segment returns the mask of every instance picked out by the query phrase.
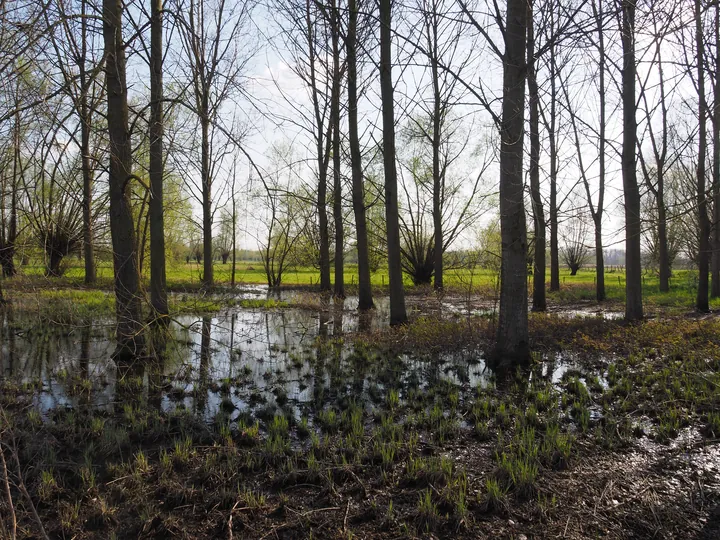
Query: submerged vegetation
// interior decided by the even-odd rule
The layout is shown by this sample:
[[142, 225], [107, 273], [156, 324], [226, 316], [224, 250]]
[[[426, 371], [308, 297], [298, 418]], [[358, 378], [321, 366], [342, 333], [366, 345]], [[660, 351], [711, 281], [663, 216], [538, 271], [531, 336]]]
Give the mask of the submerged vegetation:
[[[720, 320], [671, 315], [630, 325], [608, 317], [578, 314], [534, 315], [529, 320], [534, 359], [529, 369], [495, 374], [483, 362], [493, 338], [493, 313], [458, 314], [447, 297], [437, 310], [428, 299], [406, 327], [385, 328], [385, 313], [379, 308], [376, 324], [361, 330], [356, 314], [319, 302], [309, 295], [272, 299], [246, 297], [208, 307], [204, 316], [184, 315], [150, 345], [165, 353], [130, 366], [115, 366], [104, 357], [111, 330], [79, 325], [78, 303], [97, 317], [107, 316], [107, 297], [100, 291], [41, 291], [38, 297], [60, 299], [52, 319], [71, 339], [62, 342], [52, 329], [41, 331], [22, 313], [27, 304], [18, 302], [4, 319], [5, 331], [14, 334], [11, 364], [5, 360], [0, 392], [0, 428], [10, 500], [3, 494], [0, 513], [17, 520], [19, 536], [128, 538], [165, 536], [262, 538], [269, 533], [281, 538], [378, 536], [505, 537], [563, 535], [570, 537], [706, 534], [715, 524], [696, 519], [718, 503], [716, 438], [720, 432]], [[176, 312], [204, 301], [180, 296], [172, 300]], [[61, 349], [26, 348], [39, 342], [64, 344]], [[39, 353], [45, 364], [22, 364]], [[667, 481], [677, 486], [672, 492], [663, 487]]]
[[150, 2], [149, 10], [120, 2], [9, 1], [0, 11], [2, 66], [0, 140], [0, 538], [411, 538], [720, 538], [720, 320], [720, 198], [720, 2], [595, 2], [359, 2], [233, 1]]

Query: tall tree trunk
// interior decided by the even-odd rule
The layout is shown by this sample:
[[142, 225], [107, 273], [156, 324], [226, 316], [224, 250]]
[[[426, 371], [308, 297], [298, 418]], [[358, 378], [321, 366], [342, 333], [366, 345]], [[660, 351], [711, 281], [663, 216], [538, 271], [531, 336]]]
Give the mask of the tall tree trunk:
[[208, 102], [207, 90], [203, 89], [205, 93], [202, 99], [203, 107], [201, 113], [201, 146], [202, 205], [203, 217], [203, 287], [210, 288], [214, 285], [213, 266], [212, 237], [212, 209], [210, 167], [210, 156], [209, 135], [210, 121], [208, 117], [208, 111], [209, 107]]
[[546, 311], [545, 275], [546, 271], [546, 257], [545, 246], [546, 240], [545, 219], [540, 187], [540, 176], [539, 161], [540, 157], [539, 112], [539, 94], [535, 68], [533, 2], [529, 0], [528, 4], [527, 27], [527, 70], [529, 101], [529, 118], [530, 152], [529, 173], [534, 226], [535, 243], [533, 273], [533, 300], [532, 309], [537, 312]]
[[20, 183], [18, 178], [22, 173], [22, 168], [20, 146], [21, 133], [20, 132], [20, 114], [16, 113], [13, 128], [14, 145], [13, 164], [13, 168], [10, 189], [10, 212], [8, 218], [6, 241], [3, 246], [2, 260], [3, 272], [3, 277], [13, 277], [16, 273], [16, 269], [14, 263], [14, 257], [16, 252], [17, 230], [17, 221], [18, 217], [17, 208], [18, 198], [17, 194]]
[[235, 177], [233, 173], [233, 181], [231, 193], [232, 201], [232, 252], [231, 275], [231, 288], [235, 288], [236, 272], [236, 262], [237, 248], [236, 243], [237, 233], [236, 229], [237, 225], [237, 204], [235, 190]]
[[[667, 210], [664, 198], [664, 185], [668, 145], [669, 141], [668, 112], [665, 88], [665, 81], [662, 58], [662, 42], [658, 39], [656, 47], [659, 81], [661, 118], [662, 122], [662, 141], [659, 153], [655, 144], [653, 144], [656, 161], [656, 186], [654, 190], [658, 212], [658, 234], [659, 276], [659, 288], [661, 292], [668, 292], [671, 269], [668, 246], [667, 223]], [[651, 133], [651, 140], [655, 141]]]
[[51, 277], [60, 277], [62, 273], [61, 270], [61, 264], [65, 254], [59, 249], [51, 247], [46, 248], [46, 253], [48, 262], [46, 268], [46, 276]]
[[[712, 258], [712, 281], [711, 298], [720, 297], [720, 73], [716, 67], [714, 71], [713, 90], [714, 97], [713, 120], [713, 233]], [[720, 58], [720, 3], [716, 3], [714, 27], [715, 47], [715, 59]]]
[[559, 247], [558, 235], [559, 231], [559, 226], [557, 200], [557, 151], [554, 142], [555, 135], [548, 135], [551, 140], [550, 161], [550, 207], [549, 211], [550, 215], [550, 270], [551, 276], [550, 291], [559, 291], [560, 287], [560, 280], [559, 276], [560, 272]]
[[[556, 108], [557, 96], [556, 79], [557, 75], [556, 54], [556, 45], [552, 44], [549, 51], [550, 55], [550, 83], [551, 87], [550, 100], [550, 128], [548, 133], [550, 160], [550, 206], [549, 210], [550, 216], [550, 270], [551, 276], [550, 291], [556, 291], [560, 290], [560, 267], [558, 233], [559, 233], [558, 224], [557, 186], [558, 168], [558, 157], [556, 127], [557, 120]], [[555, 27], [552, 21], [553, 32]]]
[[342, 208], [341, 158], [340, 151], [340, 93], [341, 89], [340, 54], [339, 41], [340, 37], [339, 16], [336, 0], [333, 0], [331, 15], [333, 67], [332, 96], [331, 110], [333, 147], [333, 215], [335, 228], [334, 289], [334, 295], [338, 298], [344, 298], [344, 234]]
[[328, 161], [330, 146], [329, 142], [330, 132], [325, 132], [319, 98], [320, 92], [318, 85], [316, 71], [316, 55], [315, 51], [316, 43], [315, 27], [312, 17], [312, 8], [314, 4], [312, 0], [306, 0], [306, 8], [305, 12], [307, 33], [308, 53], [308, 65], [313, 106], [317, 131], [315, 135], [318, 166], [318, 183], [316, 207], [318, 215], [319, 239], [320, 291], [327, 291], [331, 290], [328, 222], [327, 209], [327, 181]]
[[496, 348], [495, 352], [500, 367], [508, 367], [527, 362], [529, 358], [527, 289], [527, 238], [523, 191], [523, 153], [526, 67], [525, 63], [527, 14], [527, 3], [523, 0], [508, 0], [505, 35], [505, 51], [503, 61], [503, 91], [500, 166], [500, 216], [502, 248], [500, 307]]
[[433, 264], [434, 282], [434, 288], [440, 291], [443, 287], [443, 262], [444, 242], [442, 222], [442, 196], [444, 180], [441, 170], [441, 153], [443, 105], [440, 87], [438, 58], [439, 50], [438, 36], [439, 14], [436, 5], [433, 5], [433, 10], [431, 14], [430, 33], [428, 37], [431, 54], [431, 70], [433, 90], [433, 111], [432, 118], [433, 122], [432, 143], [433, 191], [433, 205], [432, 209], [434, 232]]
[[117, 347], [115, 355], [121, 361], [131, 360], [138, 355], [142, 346], [142, 326], [135, 236], [131, 206], [129, 185], [132, 173], [131, 141], [128, 126], [128, 113], [124, 42], [122, 36], [122, 25], [123, 9], [121, 0], [103, 0], [103, 30], [106, 60], [107, 116], [110, 156], [109, 177], [110, 226], [112, 238], [117, 325]]
[[641, 229], [640, 198], [636, 170], [636, 148], [637, 132], [635, 86], [636, 77], [635, 40], [634, 36], [635, 14], [635, 0], [622, 0], [622, 36], [623, 58], [622, 84], [623, 121], [622, 171], [623, 182], [626, 241], [626, 303], [625, 318], [631, 321], [643, 319], [641, 259]]
[[165, 252], [163, 184], [164, 179], [163, 144], [164, 125], [163, 120], [163, 55], [162, 16], [163, 0], [151, 0], [151, 37], [150, 80], [151, 89], [150, 150], [150, 162], [149, 166], [150, 186], [149, 222], [150, 234], [150, 281], [151, 305], [157, 316], [168, 315], [168, 306], [166, 286], [166, 267]]
[[602, 230], [602, 214], [597, 214], [597, 216], [593, 218], [595, 227], [595, 248], [596, 270], [596, 299], [599, 303], [605, 300], [605, 285], [604, 262]]
[[[598, 0], [596, 15], [598, 36], [599, 70], [599, 89], [600, 111], [599, 142], [599, 156], [598, 201], [593, 216], [595, 231], [596, 279], [596, 301], [601, 302], [606, 299], [603, 244], [602, 237], [602, 221], [604, 209], [604, 201], [606, 166], [606, 91], [605, 82], [606, 62], [604, 36], [603, 0]], [[590, 202], [590, 195], [588, 190], [588, 199]]]
[[320, 287], [321, 291], [331, 291], [330, 268], [329, 245], [328, 216], [327, 213], [327, 169], [326, 167], [319, 170], [317, 208], [318, 212], [320, 249], [319, 257], [320, 275]]
[[96, 273], [93, 243], [92, 198], [92, 192], [94, 180], [93, 167], [90, 155], [90, 115], [88, 112], [87, 97], [83, 97], [81, 106], [84, 112], [82, 113], [81, 142], [83, 186], [83, 234], [84, 272], [84, 280], [85, 284], [92, 284], [96, 282]]
[[407, 323], [401, 262], [398, 200], [395, 140], [394, 93], [392, 78], [392, 59], [391, 0], [380, 0], [380, 77], [383, 130], [383, 153], [385, 177], [385, 200], [390, 300], [390, 325]]
[[353, 206], [356, 228], [356, 237], [358, 257], [358, 309], [363, 310], [371, 309], [374, 305], [372, 295], [367, 230], [367, 226], [362, 161], [358, 129], [357, 62], [356, 50], [358, 10], [356, 0], [349, 0], [349, 22], [346, 41], [347, 52], [348, 94], [348, 130], [351, 160], [352, 176], [352, 194]]
[[135, 235], [137, 244], [135, 250], [138, 255], [138, 271], [141, 276], [143, 272], [146, 251], [149, 222], [149, 214], [146, 209], [148, 205], [150, 197], [150, 190], [144, 190], [143, 197], [139, 208], [137, 211], [137, 215], [135, 229]]
[[83, 241], [84, 263], [85, 268], [84, 277], [85, 284], [93, 284], [96, 280], [96, 273], [93, 243], [92, 203], [92, 192], [94, 177], [94, 172], [90, 152], [90, 131], [92, 127], [92, 115], [88, 102], [89, 82], [85, 64], [87, 52], [88, 31], [87, 12], [87, 0], [81, 0], [81, 13], [83, 17], [81, 21], [81, 51], [82, 59], [79, 63], [79, 73], [81, 93], [80, 97], [81, 161], [83, 181]]
[[706, 184], [706, 146], [707, 142], [706, 127], [706, 118], [704, 58], [704, 40], [702, 24], [702, 9], [701, 0], [695, 0], [696, 49], [697, 61], [698, 114], [699, 120], [698, 137], [697, 190], [697, 202], [699, 231], [698, 254], [698, 267], [699, 275], [696, 305], [697, 310], [703, 312], [709, 311], [709, 287], [710, 225], [707, 207]]
[[668, 293], [671, 270], [668, 246], [667, 221], [667, 213], [666, 204], [664, 198], [664, 171], [658, 163], [658, 179], [656, 191], [656, 201], [658, 213], [658, 248], [659, 270], [659, 291]]

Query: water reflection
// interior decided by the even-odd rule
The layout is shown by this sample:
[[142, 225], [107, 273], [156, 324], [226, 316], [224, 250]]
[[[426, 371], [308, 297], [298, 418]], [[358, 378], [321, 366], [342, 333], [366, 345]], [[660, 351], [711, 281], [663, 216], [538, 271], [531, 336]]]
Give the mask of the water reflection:
[[4, 375], [9, 376], [21, 367], [17, 365], [16, 358], [16, 340], [13, 310], [10, 308], [0, 309], [0, 335], [2, 338], [2, 346], [0, 349], [0, 366]]
[[[291, 308], [262, 310], [235, 308], [213, 315], [176, 317], [173, 321], [150, 329], [148, 340], [149, 359], [128, 364], [116, 363], [110, 359], [114, 348], [112, 320], [87, 321], [77, 326], [39, 326], [33, 320], [15, 320], [12, 310], [0, 310], [0, 364], [4, 375], [42, 383], [35, 400], [42, 413], [58, 407], [76, 407], [89, 404], [97, 408], [121, 413], [127, 406], [146, 400], [151, 407], [167, 412], [183, 406], [211, 423], [221, 411], [234, 419], [246, 412], [272, 411], [281, 408], [296, 416], [319, 410], [330, 404], [350, 400], [370, 406], [384, 399], [389, 389], [398, 389], [401, 397], [412, 389], [425, 389], [448, 381], [464, 392], [473, 392], [475, 387], [490, 385], [491, 375], [478, 351], [464, 351], [419, 358], [413, 354], [393, 355], [370, 359], [364, 350], [355, 351], [348, 340], [333, 339], [349, 332], [376, 328], [388, 321], [382, 309], [358, 314], [351, 299], [331, 302], [326, 309], [318, 311]], [[542, 376], [557, 383], [568, 360], [553, 358], [542, 364], [547, 367]]]
[[153, 408], [158, 410], [162, 409], [164, 383], [164, 372], [166, 359], [168, 348], [168, 342], [172, 339], [172, 335], [168, 319], [157, 319], [150, 329], [148, 344], [149, 355], [148, 370], [148, 404]]
[[202, 317], [201, 332], [201, 339], [199, 359], [199, 373], [197, 381], [197, 385], [194, 390], [195, 402], [194, 404], [196, 413], [202, 414], [206, 409], [210, 367], [211, 361], [211, 331], [212, 319], [208, 316]]
[[371, 331], [373, 327], [373, 323], [375, 314], [375, 310], [368, 310], [358, 314], [358, 331], [364, 333]]
[[343, 324], [344, 302], [344, 298], [337, 298], [334, 300], [333, 311], [333, 336], [341, 336], [343, 333]]

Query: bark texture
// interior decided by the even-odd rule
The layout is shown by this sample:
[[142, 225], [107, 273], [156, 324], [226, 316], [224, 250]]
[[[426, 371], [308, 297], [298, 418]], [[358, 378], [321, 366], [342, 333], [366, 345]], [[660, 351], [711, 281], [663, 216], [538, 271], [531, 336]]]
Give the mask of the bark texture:
[[400, 239], [398, 207], [398, 194], [395, 141], [394, 94], [392, 78], [392, 57], [391, 0], [380, 0], [380, 77], [383, 131], [383, 153], [385, 177], [385, 200], [390, 298], [390, 325], [407, 323], [401, 262]]
[[150, 232], [150, 294], [152, 307], [158, 317], [168, 315], [168, 307], [166, 285], [166, 271], [164, 225], [164, 210], [163, 187], [164, 176], [163, 139], [164, 126], [163, 121], [163, 44], [162, 40], [163, 0], [151, 0], [151, 47], [150, 70], [151, 81], [150, 158], [149, 170], [150, 184], [149, 222]]
[[622, 35], [623, 61], [622, 84], [623, 128], [622, 165], [626, 242], [626, 302], [625, 319], [632, 321], [643, 319], [641, 260], [641, 220], [640, 195], [637, 181], [636, 160], [637, 127], [636, 114], [636, 94], [635, 90], [636, 76], [635, 41], [634, 35], [635, 17], [635, 0], [622, 0]]
[[121, 362], [131, 360], [139, 355], [142, 344], [142, 330], [139, 287], [138, 260], [136, 251], [135, 232], [130, 201], [130, 187], [132, 161], [130, 136], [128, 128], [128, 114], [125, 53], [122, 32], [123, 9], [121, 0], [103, 0], [103, 29], [106, 60], [107, 116], [110, 155], [109, 176], [110, 227], [112, 239], [117, 326], [117, 347], [115, 355]]
[[500, 181], [500, 214], [502, 249], [500, 306], [495, 359], [500, 367], [510, 367], [529, 361], [527, 286], [527, 239], [523, 189], [523, 152], [526, 68], [525, 61], [526, 45], [527, 3], [522, 0], [508, 0], [505, 34], [505, 51], [503, 61], [503, 98], [501, 128]]
[[358, 309], [365, 310], [373, 308], [374, 304], [372, 296], [367, 229], [362, 162], [358, 129], [357, 61], [357, 30], [358, 10], [356, 0], [349, 0], [349, 22], [346, 43], [347, 52], [348, 92], [348, 128], [352, 174], [352, 198], [356, 229], [356, 237], [358, 257], [358, 292], [359, 298]]

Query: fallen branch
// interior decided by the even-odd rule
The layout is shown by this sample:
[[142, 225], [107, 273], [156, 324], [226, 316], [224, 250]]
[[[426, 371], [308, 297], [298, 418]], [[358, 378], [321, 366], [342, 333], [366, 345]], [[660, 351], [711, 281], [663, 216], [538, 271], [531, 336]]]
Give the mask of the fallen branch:
[[263, 540], [274, 534], [277, 536], [277, 531], [281, 530], [301, 521], [301, 520], [309, 515], [316, 513], [328, 511], [334, 511], [341, 510], [341, 507], [329, 507], [317, 509], [310, 510], [302, 513], [296, 511], [288, 507], [287, 509], [294, 513], [297, 517], [289, 523], [285, 523], [281, 525], [273, 527], [270, 531], [260, 538], [260, 540]]
[[0, 520], [2, 523], [4, 536], [8, 536], [13, 540], [17, 539], [17, 522], [15, 510], [12, 499], [10, 484], [4, 452], [4, 451], [0, 445], [0, 459], [3, 469], [3, 479], [8, 506], [11, 519], [11, 533], [8, 535], [8, 534], [5, 528], [5, 524], [4, 520]]
[[[7, 464], [5, 460], [3, 447], [8, 448], [15, 463], [15, 474], [17, 479], [16, 486], [26, 500], [27, 504], [40, 531], [40, 536], [46, 540], [49, 540], [36, 507], [23, 481], [22, 470], [17, 449], [14, 436], [11, 430], [10, 425], [4, 410], [0, 409], [0, 413], [3, 419], [4, 425], [7, 426], [3, 434], [8, 434], [11, 441], [12, 439], [12, 446], [0, 440], [0, 454], [2, 458], [5, 478], [8, 478], [7, 468]], [[6, 483], [6, 487], [9, 495], [9, 478]]]

